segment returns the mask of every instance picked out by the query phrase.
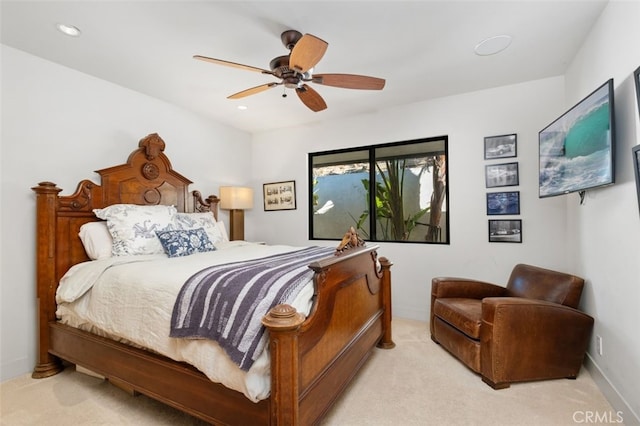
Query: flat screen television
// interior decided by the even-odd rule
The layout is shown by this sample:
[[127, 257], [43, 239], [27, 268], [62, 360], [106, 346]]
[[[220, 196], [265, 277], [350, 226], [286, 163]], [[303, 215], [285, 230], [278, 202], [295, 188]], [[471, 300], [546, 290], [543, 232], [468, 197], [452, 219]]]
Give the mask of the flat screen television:
[[638, 111], [640, 115], [640, 65], [634, 72], [634, 80], [635, 84], [637, 101], [638, 105]]
[[539, 198], [578, 192], [615, 183], [615, 134], [614, 111], [614, 94], [613, 79], [610, 79], [546, 127], [539, 132]]

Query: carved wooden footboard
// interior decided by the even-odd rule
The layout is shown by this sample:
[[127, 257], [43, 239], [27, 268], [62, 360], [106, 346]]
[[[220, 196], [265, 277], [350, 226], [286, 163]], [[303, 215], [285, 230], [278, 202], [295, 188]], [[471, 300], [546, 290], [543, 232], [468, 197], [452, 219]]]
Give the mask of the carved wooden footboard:
[[262, 321], [269, 331], [271, 358], [271, 396], [255, 404], [238, 392], [212, 382], [196, 369], [186, 364], [61, 324], [55, 320], [55, 294], [60, 277], [74, 264], [88, 260], [78, 236], [79, 227], [86, 222], [97, 220], [92, 210], [119, 203], [152, 204], [174, 204], [180, 211], [211, 210], [217, 218], [217, 197], [203, 200], [199, 193], [189, 193], [187, 189], [190, 181], [172, 170], [170, 162], [164, 154], [164, 143], [156, 133], [141, 140], [139, 148], [130, 155], [126, 164], [98, 171], [102, 185], [82, 180], [73, 196], [59, 196], [61, 190], [52, 183], [44, 182], [33, 188], [37, 195], [37, 290], [39, 306], [39, 343], [38, 362], [33, 373], [33, 378], [45, 378], [62, 370], [61, 359], [94, 370], [120, 386], [142, 393], [214, 424], [310, 425], [319, 422], [370, 355], [375, 346], [390, 348], [394, 346], [391, 335], [391, 294], [390, 261], [377, 256], [377, 246], [356, 246], [337, 253], [332, 257], [311, 264], [314, 274], [315, 299], [311, 312], [306, 318], [287, 305], [275, 306]]
[[387, 349], [394, 346], [391, 336], [390, 285], [389, 269], [391, 265], [385, 258], [381, 259], [380, 270], [376, 268], [377, 258], [376, 247], [357, 249], [343, 256], [314, 263], [310, 267], [315, 270], [316, 302], [312, 311], [306, 321], [290, 307], [280, 306], [273, 309], [263, 321], [270, 331], [270, 346], [272, 358], [272, 395], [277, 397], [272, 403], [272, 424], [314, 424], [331, 406], [369, 356], [376, 344]]

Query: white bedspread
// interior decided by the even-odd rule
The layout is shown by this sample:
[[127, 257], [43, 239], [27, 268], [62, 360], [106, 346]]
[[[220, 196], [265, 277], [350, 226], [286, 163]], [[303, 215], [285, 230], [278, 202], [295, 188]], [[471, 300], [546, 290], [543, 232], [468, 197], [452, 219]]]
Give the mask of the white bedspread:
[[[255, 402], [268, 397], [270, 389], [269, 353], [266, 349], [247, 373], [242, 371], [214, 341], [169, 338], [170, 324], [174, 302], [184, 282], [196, 272], [208, 266], [258, 258], [299, 249], [291, 246], [271, 246], [235, 241], [219, 245], [216, 251], [175, 258], [169, 258], [164, 255], [146, 255], [108, 258], [79, 264], [70, 269], [61, 280], [56, 297], [58, 305], [57, 314], [62, 323], [152, 350], [175, 360], [187, 362], [197, 368], [213, 381], [240, 392]], [[300, 292], [293, 305], [299, 312], [308, 315], [312, 306], [313, 286], [311, 282]]]

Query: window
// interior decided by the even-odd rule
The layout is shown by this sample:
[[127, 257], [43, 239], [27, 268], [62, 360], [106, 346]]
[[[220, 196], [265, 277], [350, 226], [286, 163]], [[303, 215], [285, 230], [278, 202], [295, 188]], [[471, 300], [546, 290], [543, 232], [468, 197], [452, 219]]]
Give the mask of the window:
[[364, 239], [370, 241], [383, 241], [449, 244], [449, 233], [447, 159], [448, 136], [438, 137], [309, 154], [310, 212], [310, 239], [340, 239], [352, 225]]

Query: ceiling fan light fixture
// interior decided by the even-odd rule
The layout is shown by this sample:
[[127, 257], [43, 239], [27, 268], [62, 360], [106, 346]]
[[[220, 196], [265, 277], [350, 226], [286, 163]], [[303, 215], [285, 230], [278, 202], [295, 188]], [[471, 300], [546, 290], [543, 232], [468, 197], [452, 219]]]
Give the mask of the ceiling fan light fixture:
[[484, 39], [474, 47], [475, 53], [479, 56], [487, 56], [494, 55], [503, 51], [508, 48], [512, 41], [512, 37], [508, 35], [499, 35]]
[[322, 74], [314, 75], [314, 68], [323, 56], [327, 48], [328, 43], [317, 37], [310, 34], [301, 35], [299, 31], [289, 30], [282, 34], [282, 42], [291, 52], [287, 55], [281, 55], [271, 60], [269, 64], [270, 70], [229, 61], [194, 54], [193, 58], [207, 62], [257, 72], [278, 78], [281, 82], [272, 82], [249, 88], [233, 94], [226, 98], [231, 99], [238, 99], [257, 94], [278, 86], [283, 85], [282, 97], [287, 98], [287, 89], [294, 90], [301, 102], [315, 113], [324, 110], [328, 107], [321, 95], [305, 83], [310, 83], [348, 89], [373, 90], [382, 90], [385, 84], [384, 79], [362, 75], [350, 74]]
[[300, 87], [301, 86], [301, 82], [299, 77], [295, 75], [294, 76], [290, 76], [286, 77], [283, 78], [283, 83], [286, 88], [295, 89]]
[[62, 33], [68, 36], [75, 37], [79, 37], [81, 34], [81, 30], [75, 26], [61, 23], [57, 23], [59, 24], [56, 24], [56, 29]]

